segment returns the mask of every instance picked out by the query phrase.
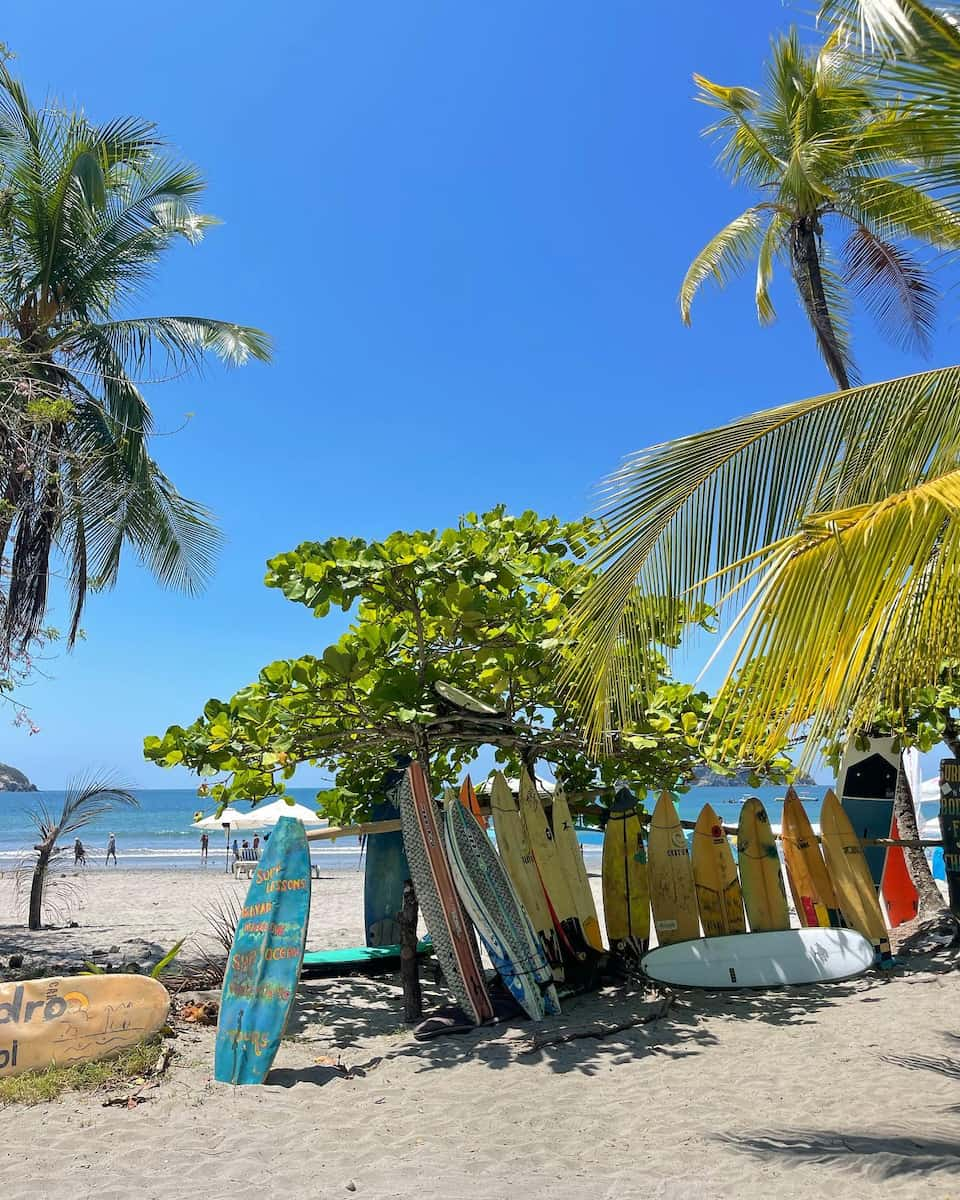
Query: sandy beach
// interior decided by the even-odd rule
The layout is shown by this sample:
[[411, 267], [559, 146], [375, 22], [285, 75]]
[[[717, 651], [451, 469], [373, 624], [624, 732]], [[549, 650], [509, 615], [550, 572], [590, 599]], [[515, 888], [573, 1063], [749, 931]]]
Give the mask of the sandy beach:
[[[906, 960], [903, 970], [827, 987], [732, 995], [680, 992], [662, 1019], [607, 1035], [539, 1046], [535, 1043], [567, 1031], [600, 1031], [653, 1013], [662, 997], [635, 984], [567, 1001], [563, 1015], [535, 1028], [522, 1020], [420, 1045], [402, 1025], [398, 978], [305, 981], [268, 1086], [235, 1090], [212, 1081], [214, 1030], [179, 1026], [172, 1067], [149, 1101], [132, 1110], [103, 1106], [103, 1095], [70, 1095], [53, 1104], [4, 1110], [0, 1189], [5, 1197], [144, 1197], [363, 1196], [383, 1200], [460, 1196], [494, 1200], [520, 1192], [554, 1200], [582, 1197], [902, 1197], [960, 1195], [960, 958], [952, 952]], [[244, 888], [215, 873], [91, 872], [72, 928], [27, 935], [17, 924], [8, 880], [0, 880], [0, 961], [19, 950], [33, 963], [77, 963], [97, 952], [113, 961], [150, 961], [185, 934], [212, 948], [199, 911], [224, 891], [241, 894]], [[334, 871], [314, 884], [309, 944], [316, 949], [360, 942], [361, 875]], [[446, 1002], [426, 968], [426, 1006]]]

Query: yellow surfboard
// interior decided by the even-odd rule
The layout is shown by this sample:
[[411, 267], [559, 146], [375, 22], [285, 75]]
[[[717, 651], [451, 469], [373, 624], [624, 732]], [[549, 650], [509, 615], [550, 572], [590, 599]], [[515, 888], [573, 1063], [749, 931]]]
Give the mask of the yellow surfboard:
[[547, 817], [533, 781], [527, 772], [521, 771], [519, 791], [519, 808], [525, 823], [534, 860], [550, 905], [555, 925], [559, 927], [561, 940], [566, 939], [573, 953], [583, 959], [590, 946], [582, 926], [574, 890], [575, 884], [572, 867], [561, 854], [551, 825]]
[[839, 905], [832, 880], [824, 862], [818, 842], [803, 806], [794, 789], [790, 787], [786, 792], [782, 820], [782, 845], [789, 884], [798, 918], [803, 927], [827, 927], [840, 925]]
[[565, 796], [558, 790], [554, 795], [551, 814], [553, 832], [561, 863], [570, 886], [579, 921], [588, 942], [595, 949], [601, 952], [605, 950], [603, 943], [594, 900], [580, 845]]
[[640, 958], [647, 950], [650, 932], [650, 898], [646, 849], [644, 844], [643, 827], [636, 810], [636, 799], [630, 795], [621, 806], [616, 802], [610, 812], [604, 833], [602, 865], [603, 904], [607, 936], [612, 952], [622, 957]]
[[881, 959], [890, 959], [891, 953], [887, 931], [873, 879], [864, 857], [861, 843], [834, 792], [829, 789], [824, 798], [821, 810], [821, 836], [825, 860], [836, 890], [845, 923], [862, 934], [873, 943]]
[[535, 863], [525, 822], [519, 811], [517, 803], [503, 774], [498, 771], [492, 777], [490, 803], [498, 852], [535, 930], [544, 946], [554, 974], [555, 981], [562, 982], [564, 977], [560, 947], [544, 889]]
[[648, 842], [648, 879], [654, 927], [660, 946], [700, 937], [700, 930], [696, 893], [689, 851], [673, 798], [668, 792], [663, 791], [653, 812]]
[[790, 929], [789, 911], [775, 838], [766, 811], [758, 798], [750, 798], [743, 805], [738, 823], [737, 846], [739, 873], [744, 904], [751, 931], [764, 932]]
[[692, 865], [701, 920], [706, 937], [747, 932], [741, 889], [730, 845], [718, 816], [712, 806], [705, 804], [697, 820], [693, 838]]

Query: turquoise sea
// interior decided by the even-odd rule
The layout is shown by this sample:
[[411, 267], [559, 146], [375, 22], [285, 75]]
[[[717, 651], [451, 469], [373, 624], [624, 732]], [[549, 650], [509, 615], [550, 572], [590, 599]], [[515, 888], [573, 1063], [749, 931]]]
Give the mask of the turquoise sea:
[[[224, 837], [217, 832], [210, 835], [210, 858], [205, 866], [200, 862], [199, 833], [189, 827], [198, 808], [210, 813], [212, 806], [204, 806], [193, 790], [158, 790], [139, 790], [140, 809], [121, 809], [88, 825], [80, 834], [88, 855], [88, 870], [102, 871], [108, 833], [116, 834], [119, 866], [126, 869], [222, 870], [226, 862]], [[36, 840], [25, 813], [38, 803], [44, 803], [53, 811], [58, 811], [63, 799], [63, 792], [0, 793], [0, 871], [10, 870]], [[711, 802], [726, 825], [736, 825], [743, 792], [737, 788], [697, 787], [680, 798], [680, 816], [694, 821], [704, 803]], [[313, 860], [325, 870], [356, 869], [361, 859], [358, 839], [346, 838], [333, 842], [313, 843], [311, 850]], [[765, 803], [772, 823], [780, 822], [783, 791], [781, 787], [761, 787], [755, 792]], [[812, 786], [799, 789], [812, 821], [817, 822], [825, 787]], [[598, 831], [586, 830], [579, 833], [586, 857], [600, 856], [602, 835]], [[310, 788], [291, 789], [289, 794], [299, 802], [313, 807], [315, 792]], [[64, 850], [72, 861], [72, 836]], [[654, 796], [646, 801], [652, 807]]]

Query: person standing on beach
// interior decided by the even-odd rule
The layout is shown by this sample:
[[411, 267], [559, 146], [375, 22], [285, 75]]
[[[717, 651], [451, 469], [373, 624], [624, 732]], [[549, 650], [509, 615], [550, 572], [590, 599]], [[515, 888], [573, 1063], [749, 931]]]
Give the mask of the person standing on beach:
[[253, 846], [254, 858], [259, 859], [260, 855], [260, 840], [259, 835], [255, 835], [253, 841]]
[[208, 849], [209, 841], [208, 834], [205, 832], [201, 834], [200, 851], [201, 860], [206, 862], [208, 855]]
[[112, 857], [115, 865], [117, 865], [116, 843], [115, 834], [111, 831], [108, 841], [106, 855], [105, 866], [109, 864], [110, 858]]
[[75, 857], [75, 865], [79, 865], [84, 866], [86, 862], [86, 856], [84, 847], [79, 837], [75, 839], [74, 849]]

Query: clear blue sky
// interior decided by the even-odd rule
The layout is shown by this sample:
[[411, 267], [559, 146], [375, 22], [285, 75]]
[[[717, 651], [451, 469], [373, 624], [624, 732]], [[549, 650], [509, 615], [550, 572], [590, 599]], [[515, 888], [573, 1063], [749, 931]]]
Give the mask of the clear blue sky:
[[[40, 735], [0, 727], [0, 758], [24, 768], [40, 786], [57, 787], [76, 769], [105, 764], [139, 786], [189, 786], [187, 772], [163, 772], [141, 760], [142, 737], [194, 719], [208, 696], [228, 696], [274, 658], [319, 650], [340, 632], [262, 586], [265, 559], [310, 537], [382, 535], [395, 528], [445, 526], [464, 511], [503, 502], [573, 517], [592, 507], [593, 486], [629, 451], [765, 406], [828, 390], [828, 380], [786, 280], [779, 281], [780, 323], [761, 332], [753, 316], [751, 283], [703, 295], [686, 330], [676, 312], [677, 287], [691, 255], [746, 203], [713, 169], [713, 150], [698, 135], [709, 114], [691, 100], [693, 70], [726, 83], [757, 84], [771, 34], [815, 7], [768, 0], [690, 0], [682, 6], [517, 0], [445, 4], [395, 0], [254, 3], [220, 0], [173, 10], [102, 0], [96, 6], [8, 7], [0, 34], [18, 55], [15, 67], [36, 100], [48, 92], [102, 120], [128, 112], [150, 117], [211, 181], [206, 206], [226, 222], [198, 248], [179, 251], [162, 271], [143, 311], [208, 314], [262, 326], [276, 338], [276, 363], [151, 388], [160, 428], [174, 430], [193, 412], [186, 430], [156, 443], [156, 454], [183, 491], [217, 511], [228, 540], [213, 586], [199, 600], [163, 593], [130, 561], [115, 592], [91, 599], [85, 619], [87, 642], [55, 662], [30, 692]], [[866, 378], [890, 377], [922, 365], [885, 347], [867, 329], [859, 344]], [[953, 321], [948, 315], [934, 361], [952, 361]]]

